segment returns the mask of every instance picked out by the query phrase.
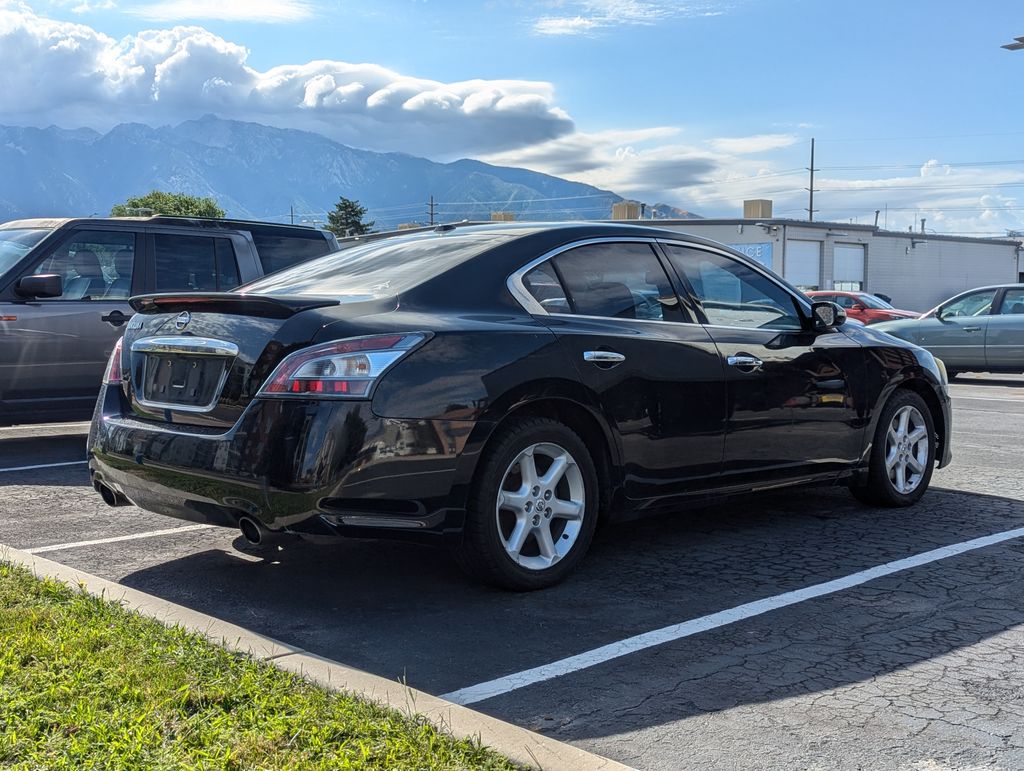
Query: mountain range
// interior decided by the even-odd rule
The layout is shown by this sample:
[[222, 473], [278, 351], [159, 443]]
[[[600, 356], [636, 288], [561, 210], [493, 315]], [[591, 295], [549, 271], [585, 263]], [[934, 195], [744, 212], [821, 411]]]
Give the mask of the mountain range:
[[[321, 221], [341, 196], [361, 202], [379, 229], [389, 229], [405, 222], [429, 222], [429, 203], [433, 197], [435, 222], [489, 218], [494, 211], [513, 212], [517, 219], [605, 219], [621, 196], [599, 188], [524, 169], [495, 166], [468, 158], [445, 164], [401, 153], [381, 153], [345, 146], [314, 133], [223, 119], [209, 114], [201, 119], [155, 128], [136, 123], [119, 124], [105, 134], [88, 129], [0, 127], [0, 220], [40, 216], [107, 216], [113, 205], [155, 189], [213, 197], [230, 217], [275, 221]], [[652, 208], [654, 216], [696, 216], [660, 203]]]

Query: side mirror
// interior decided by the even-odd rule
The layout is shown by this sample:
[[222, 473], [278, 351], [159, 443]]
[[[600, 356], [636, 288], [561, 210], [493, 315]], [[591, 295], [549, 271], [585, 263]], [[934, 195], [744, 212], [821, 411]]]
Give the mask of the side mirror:
[[846, 322], [847, 318], [845, 310], [836, 304], [831, 302], [813, 302], [811, 308], [815, 331], [823, 331], [841, 325]]
[[63, 294], [63, 278], [57, 274], [40, 274], [27, 276], [20, 279], [15, 286], [15, 292], [20, 296], [28, 299], [39, 298], [49, 298], [58, 297]]

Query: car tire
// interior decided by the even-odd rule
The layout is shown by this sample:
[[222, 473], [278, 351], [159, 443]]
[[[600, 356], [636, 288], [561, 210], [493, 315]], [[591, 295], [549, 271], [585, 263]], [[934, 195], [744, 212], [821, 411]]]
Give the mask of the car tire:
[[516, 591], [530, 591], [555, 585], [574, 570], [589, 548], [597, 524], [599, 486], [593, 461], [582, 439], [567, 426], [545, 417], [513, 418], [499, 428], [486, 447], [470, 493], [462, 544], [455, 554], [460, 565], [470, 576], [488, 584]]
[[928, 488], [934, 467], [937, 444], [933, 418], [927, 405], [921, 396], [909, 390], [898, 390], [884, 406], [875, 431], [866, 477], [851, 485], [851, 491], [859, 500], [870, 505], [886, 507], [904, 507], [916, 503]]

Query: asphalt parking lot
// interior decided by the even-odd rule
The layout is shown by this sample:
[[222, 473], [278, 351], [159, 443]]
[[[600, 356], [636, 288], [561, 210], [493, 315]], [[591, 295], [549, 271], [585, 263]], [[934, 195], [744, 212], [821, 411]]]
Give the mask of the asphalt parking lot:
[[[1024, 768], [1024, 530], [1024, 482], [1019, 444], [1024, 432], [1024, 377], [971, 375], [952, 384], [955, 411], [954, 464], [934, 475], [932, 489], [919, 505], [905, 512], [865, 508], [840, 489], [806, 489], [740, 499], [710, 508], [611, 527], [602, 532], [579, 573], [560, 587], [529, 595], [508, 594], [469, 584], [444, 552], [403, 544], [359, 540], [331, 546], [298, 543], [264, 557], [238, 551], [236, 532], [175, 521], [130, 507], [108, 508], [89, 485], [84, 456], [86, 424], [0, 429], [0, 541], [219, 617], [354, 666], [471, 704], [476, 708], [642, 769], [713, 768]], [[998, 536], [942, 553], [932, 550]]]

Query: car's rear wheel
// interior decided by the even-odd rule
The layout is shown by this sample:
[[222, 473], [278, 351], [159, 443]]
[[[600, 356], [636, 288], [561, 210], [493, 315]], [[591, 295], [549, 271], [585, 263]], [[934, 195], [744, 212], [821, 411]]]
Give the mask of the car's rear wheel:
[[504, 588], [523, 591], [548, 587], [564, 579], [577, 565], [589, 547], [597, 521], [598, 485], [594, 464], [584, 442], [570, 428], [552, 419], [534, 417], [514, 419], [499, 429], [486, 450], [470, 496], [463, 542], [457, 553], [460, 564], [472, 577]]
[[932, 415], [922, 397], [912, 391], [900, 390], [893, 395], [883, 409], [876, 429], [866, 478], [852, 485], [851, 490], [858, 499], [872, 505], [894, 507], [908, 506], [919, 500], [929, 485], [935, 461], [936, 439]]

